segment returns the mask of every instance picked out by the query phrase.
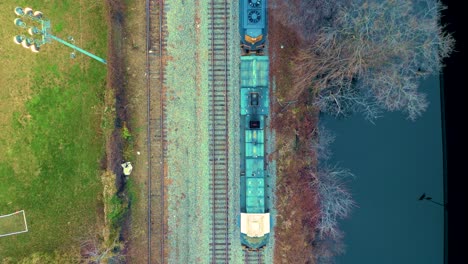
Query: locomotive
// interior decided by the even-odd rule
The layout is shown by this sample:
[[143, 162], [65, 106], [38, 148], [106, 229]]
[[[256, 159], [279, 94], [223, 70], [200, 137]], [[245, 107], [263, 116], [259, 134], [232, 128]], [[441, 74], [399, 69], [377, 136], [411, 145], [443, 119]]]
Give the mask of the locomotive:
[[270, 202], [268, 198], [269, 188], [269, 180], [265, 157], [266, 120], [269, 114], [269, 56], [261, 56], [265, 47], [266, 27], [266, 0], [242, 0], [240, 4], [240, 18], [241, 46], [244, 56], [241, 56], [240, 73], [240, 180], [240, 220], [241, 242], [243, 247], [248, 250], [259, 250], [266, 246], [270, 235], [271, 222], [270, 213]]
[[241, 37], [241, 47], [244, 54], [255, 53], [262, 54], [265, 47], [266, 36], [267, 22], [267, 17], [266, 0], [240, 0], [240, 22], [239, 26]]

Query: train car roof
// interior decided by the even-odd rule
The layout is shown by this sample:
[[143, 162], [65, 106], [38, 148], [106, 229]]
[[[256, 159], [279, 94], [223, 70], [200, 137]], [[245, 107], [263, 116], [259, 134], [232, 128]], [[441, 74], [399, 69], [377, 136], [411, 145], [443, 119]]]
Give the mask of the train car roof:
[[264, 131], [262, 130], [246, 130], [245, 133], [245, 156], [247, 157], [251, 157], [255, 158], [264, 156]]
[[265, 182], [263, 177], [246, 177], [246, 213], [265, 213]]
[[241, 59], [240, 69], [241, 87], [255, 88], [256, 87], [268, 87], [269, 81], [269, 61], [268, 56], [242, 56]]
[[[241, 106], [241, 115], [255, 114], [256, 115], [268, 115], [269, 111], [269, 104], [268, 89], [267, 87], [263, 88], [249, 88], [241, 87], [241, 101], [240, 99]], [[252, 92], [257, 94], [258, 105], [251, 105], [251, 96]]]
[[250, 237], [261, 237], [269, 233], [270, 233], [270, 215], [269, 213], [259, 214], [253, 214], [241, 213], [241, 233], [245, 234]]

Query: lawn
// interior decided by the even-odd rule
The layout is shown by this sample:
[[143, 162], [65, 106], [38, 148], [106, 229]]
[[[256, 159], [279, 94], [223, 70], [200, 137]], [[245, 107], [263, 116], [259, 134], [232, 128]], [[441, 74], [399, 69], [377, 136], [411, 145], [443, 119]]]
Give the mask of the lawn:
[[[20, 1], [7, 0], [0, 2], [1, 15], [0, 20], [3, 25], [0, 29], [0, 61], [2, 65], [0, 72], [0, 125], [2, 129], [0, 136], [0, 147], [3, 151], [0, 157], [0, 215], [24, 209], [27, 217], [29, 233], [0, 238], [0, 260], [8, 257], [14, 260], [28, 256], [35, 252], [48, 252], [76, 249], [80, 242], [96, 232], [97, 223], [101, 221], [102, 211], [100, 171], [99, 163], [104, 154], [104, 138], [101, 127], [104, 104], [106, 66], [79, 53], [74, 61], [70, 59], [70, 49], [56, 42], [47, 45], [37, 54], [14, 44], [11, 37], [26, 31], [13, 25], [14, 14], [13, 10], [15, 6], [25, 7], [26, 3], [35, 10], [39, 9], [51, 20], [53, 32], [59, 37], [65, 39], [72, 34], [77, 45], [99, 56], [105, 56], [107, 41], [107, 26], [105, 20], [104, 2], [88, 0], [74, 1], [44, 1], [40, 0]], [[59, 30], [54, 31], [56, 24]]]

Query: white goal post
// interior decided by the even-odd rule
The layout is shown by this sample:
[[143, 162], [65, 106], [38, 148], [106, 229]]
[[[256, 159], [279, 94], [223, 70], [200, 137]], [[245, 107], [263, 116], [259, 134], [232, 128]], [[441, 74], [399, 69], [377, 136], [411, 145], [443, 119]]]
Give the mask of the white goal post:
[[3, 237], [28, 232], [28, 228], [24, 209], [10, 214], [4, 215], [0, 215], [0, 237]]

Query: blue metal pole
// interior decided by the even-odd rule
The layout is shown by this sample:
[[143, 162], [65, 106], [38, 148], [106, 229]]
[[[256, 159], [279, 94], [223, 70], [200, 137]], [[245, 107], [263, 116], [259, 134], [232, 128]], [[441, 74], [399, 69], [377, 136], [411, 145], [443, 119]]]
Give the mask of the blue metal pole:
[[107, 64], [106, 60], [97, 56], [78, 47], [61, 39], [53, 35], [49, 34], [47, 34], [47, 37], [49, 37], [67, 46], [77, 50], [82, 53], [88, 56], [93, 58], [98, 61], [102, 63]]

